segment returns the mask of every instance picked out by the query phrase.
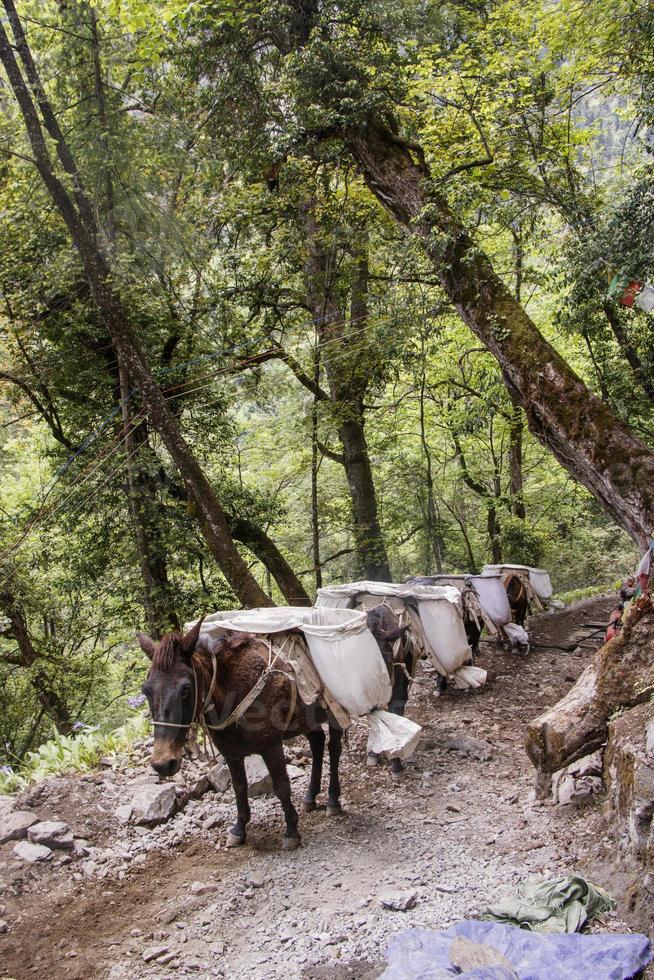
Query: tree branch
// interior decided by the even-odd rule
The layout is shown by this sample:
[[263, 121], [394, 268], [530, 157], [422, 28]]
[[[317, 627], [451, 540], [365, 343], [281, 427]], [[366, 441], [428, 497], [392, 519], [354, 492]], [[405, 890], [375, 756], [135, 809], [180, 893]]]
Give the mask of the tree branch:
[[64, 434], [60, 423], [53, 410], [48, 409], [41, 401], [36, 394], [25, 381], [10, 372], [4, 371], [0, 371], [0, 381], [4, 380], [20, 388], [36, 409], [38, 413], [47, 424], [54, 438], [62, 445], [71, 451], [74, 447], [73, 443]]
[[490, 496], [488, 489], [479, 481], [474, 478], [470, 473], [467, 466], [467, 462], [463, 453], [459, 438], [456, 433], [452, 431], [451, 433], [455, 448], [455, 453], [464, 483], [472, 490], [480, 496], [487, 498]]
[[344, 466], [345, 464], [345, 459], [344, 455], [333, 450], [332, 450], [323, 443], [317, 440], [317, 445], [323, 455], [337, 463]]

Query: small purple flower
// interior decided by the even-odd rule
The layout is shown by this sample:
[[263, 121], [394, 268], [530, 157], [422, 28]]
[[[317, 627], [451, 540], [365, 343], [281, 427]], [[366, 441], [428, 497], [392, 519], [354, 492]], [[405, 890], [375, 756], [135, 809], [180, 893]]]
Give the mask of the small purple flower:
[[73, 724], [72, 729], [74, 731], [78, 731], [86, 727], [84, 723], [80, 721], [78, 721]]
[[10, 765], [3, 765], [0, 769], [0, 773], [1, 773], [8, 776], [13, 775], [14, 770], [13, 769]]
[[141, 707], [145, 703], [146, 699], [145, 695], [143, 693], [130, 697], [127, 700], [130, 707], [135, 709]]

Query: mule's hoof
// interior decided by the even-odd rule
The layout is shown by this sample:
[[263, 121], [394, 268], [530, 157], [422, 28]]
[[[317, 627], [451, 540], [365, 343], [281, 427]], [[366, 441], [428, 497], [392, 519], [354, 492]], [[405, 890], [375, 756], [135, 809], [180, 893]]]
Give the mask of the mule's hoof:
[[284, 837], [282, 841], [282, 849], [285, 851], [294, 851], [300, 846], [301, 840], [300, 835], [293, 837]]
[[304, 799], [301, 806], [303, 812], [308, 813], [312, 812], [316, 810], [316, 801], [312, 800]]
[[379, 757], [374, 753], [371, 752], [367, 754], [366, 765], [370, 767], [379, 766]]
[[403, 776], [403, 769], [392, 769], [391, 772], [391, 777], [396, 780], [401, 780]]
[[240, 835], [230, 832], [227, 837], [226, 846], [228, 848], [232, 848], [241, 846], [245, 843], [246, 839], [246, 835]]
[[326, 808], [326, 815], [330, 817], [338, 816], [342, 815], [343, 811], [340, 803], [334, 804], [328, 802]]

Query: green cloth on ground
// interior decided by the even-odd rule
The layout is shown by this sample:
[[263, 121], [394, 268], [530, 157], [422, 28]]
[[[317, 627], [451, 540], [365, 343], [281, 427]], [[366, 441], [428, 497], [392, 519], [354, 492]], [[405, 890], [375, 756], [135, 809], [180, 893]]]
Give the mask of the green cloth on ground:
[[588, 920], [614, 906], [614, 901], [605, 891], [579, 876], [566, 876], [550, 880], [534, 880], [523, 882], [518, 888], [516, 896], [508, 898], [486, 909], [482, 918], [495, 920], [511, 925], [541, 933], [567, 933], [581, 931]]

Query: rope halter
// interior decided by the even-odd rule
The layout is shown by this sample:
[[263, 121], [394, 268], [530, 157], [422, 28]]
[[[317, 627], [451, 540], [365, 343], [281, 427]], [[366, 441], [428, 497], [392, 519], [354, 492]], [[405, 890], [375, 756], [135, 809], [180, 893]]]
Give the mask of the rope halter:
[[202, 723], [203, 716], [212, 704], [212, 692], [217, 674], [217, 659], [215, 653], [212, 653], [212, 677], [199, 719], [197, 716], [199, 684], [197, 670], [193, 664], [194, 686], [194, 703], [191, 722], [187, 723], [175, 723], [163, 721], [152, 718], [152, 722], [153, 726], [159, 726], [177, 729], [190, 729], [197, 723]]

